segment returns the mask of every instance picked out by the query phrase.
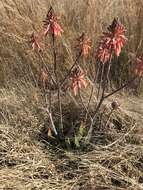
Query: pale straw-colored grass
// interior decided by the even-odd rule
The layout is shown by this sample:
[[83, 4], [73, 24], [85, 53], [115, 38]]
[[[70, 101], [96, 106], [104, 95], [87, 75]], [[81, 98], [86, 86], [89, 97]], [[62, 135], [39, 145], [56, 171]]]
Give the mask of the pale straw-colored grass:
[[[95, 143], [91, 145], [93, 147], [92, 151], [87, 153], [73, 152], [62, 150], [59, 145], [54, 148], [40, 136], [42, 126], [45, 124], [47, 116], [37, 108], [43, 105], [44, 100], [39, 89], [32, 84], [37, 80], [36, 75], [39, 70], [39, 59], [31, 50], [29, 43], [29, 37], [32, 32], [40, 30], [49, 6], [52, 5], [61, 18], [61, 23], [65, 31], [62, 40], [63, 49], [59, 49], [59, 52], [67, 55], [62, 70], [66, 70], [69, 66], [74, 58], [74, 40], [84, 31], [88, 33], [92, 40], [92, 46], [96, 47], [101, 33], [111, 22], [114, 17], [119, 16], [126, 27], [129, 41], [126, 50], [129, 59], [141, 51], [143, 46], [143, 0], [46, 0], [1, 0], [0, 3], [0, 96], [0, 189], [5, 190], [87, 190], [91, 189], [96, 190], [143, 190], [143, 137], [142, 124], [139, 125], [135, 120], [136, 119], [142, 123], [142, 112], [139, 111], [138, 116], [132, 114], [137, 110], [128, 110], [128, 97], [124, 105], [124, 100], [121, 96], [123, 108], [112, 116], [114, 118], [118, 117], [124, 126], [122, 130], [112, 128], [103, 132], [97, 131], [95, 135]], [[46, 58], [47, 64], [51, 64], [52, 60], [49, 48], [47, 48]], [[102, 138], [108, 138], [108, 145], [102, 144]]]

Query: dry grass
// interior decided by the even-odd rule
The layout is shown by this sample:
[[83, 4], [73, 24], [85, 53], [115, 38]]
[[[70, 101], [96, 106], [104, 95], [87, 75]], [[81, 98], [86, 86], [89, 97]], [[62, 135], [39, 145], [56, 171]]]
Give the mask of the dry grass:
[[117, 112], [118, 120], [122, 120], [122, 129], [113, 128], [112, 126], [107, 130], [99, 131], [97, 130], [94, 135], [94, 140], [92, 146], [93, 150], [89, 152], [77, 152], [63, 150], [60, 145], [54, 146], [50, 145], [40, 134], [45, 121], [45, 114], [36, 108], [42, 104], [42, 100], [40, 97], [40, 92], [29, 84], [26, 86], [21, 84], [19, 87], [7, 90], [1, 88], [0, 97], [1, 114], [0, 137], [0, 152], [1, 156], [0, 163], [0, 179], [1, 189], [19, 189], [39, 189], [68, 190], [81, 189], [86, 190], [91, 189], [95, 190], [96, 189], [129, 189], [138, 190], [142, 189], [142, 178], [143, 170], [142, 166], [143, 152], [142, 146], [143, 140], [142, 136], [143, 132], [141, 127], [130, 117], [128, 111], [126, 114], [123, 109]]
[[[115, 16], [119, 16], [127, 28], [127, 34], [129, 41], [128, 46], [125, 50], [129, 59], [142, 50], [143, 43], [142, 39], [143, 35], [143, 26], [142, 22], [143, 16], [143, 4], [142, 0], [83, 0], [76, 0], [72, 1], [68, 0], [24, 0], [1, 0], [0, 5], [0, 18], [1, 22], [0, 33], [0, 132], [0, 189], [5, 190], [86, 190], [90, 189], [97, 190], [143, 190], [143, 134], [142, 125], [143, 121], [141, 108], [142, 99], [136, 109], [127, 111], [127, 99], [122, 99], [123, 105], [122, 110], [118, 111], [114, 114], [112, 119], [118, 119], [122, 124], [121, 130], [112, 126], [108, 129], [101, 131], [95, 131], [94, 137], [94, 141], [91, 145], [93, 151], [87, 152], [73, 151], [63, 150], [60, 145], [53, 146], [41, 136], [41, 130], [47, 121], [45, 113], [38, 109], [44, 102], [40, 89], [33, 85], [36, 79], [35, 75], [39, 70], [39, 60], [29, 47], [28, 40], [29, 36], [33, 30], [39, 31], [42, 21], [51, 3], [61, 17], [61, 21], [65, 31], [62, 41], [63, 51], [59, 49], [62, 54], [58, 61], [64, 60], [64, 66], [61, 68], [65, 71], [70, 64], [74, 57], [73, 42], [82, 31], [87, 32], [94, 42], [93, 46], [97, 46], [97, 42], [102, 31]], [[47, 63], [51, 64], [51, 59], [48, 49], [46, 55]], [[140, 108], [138, 115], [135, 112]], [[63, 57], [66, 53], [67, 57]], [[65, 105], [67, 99], [65, 97]], [[72, 98], [72, 102], [76, 101]], [[135, 119], [139, 120], [136, 123]]]
[[[133, 54], [138, 54], [142, 49], [143, 42], [142, 41], [143, 32], [142, 21], [143, 17], [142, 4], [142, 0], [134, 0], [136, 1], [128, 0], [123, 1], [119, 0], [113, 1], [109, 0], [103, 3], [103, 0], [95, 1], [94, 0], [78, 1], [74, 0], [69, 2], [69, 0], [52, 1], [41, 0], [43, 1], [33, 0], [28, 1], [16, 0], [11, 0], [7, 1], [0, 1], [0, 17], [1, 21], [0, 38], [0, 56], [1, 54], [0, 60], [1, 64], [0, 67], [1, 77], [0, 81], [1, 85], [5, 84], [11, 80], [11, 79], [20, 78], [22, 79], [30, 73], [31, 75], [31, 70], [37, 71], [39, 67], [39, 61], [31, 51], [28, 42], [30, 34], [34, 31], [39, 31], [42, 25], [41, 21], [44, 19], [48, 8], [51, 3], [57, 12], [61, 17], [61, 21], [65, 31], [62, 39], [62, 43], [63, 49], [61, 53], [60, 65], [64, 60], [64, 67], [67, 67], [67, 65], [71, 64], [74, 54], [73, 42], [83, 31], [87, 32], [93, 41], [92, 45], [96, 47], [102, 30], [104, 30], [111, 22], [114, 17], [119, 16], [122, 21], [125, 25], [127, 29], [127, 35], [129, 40], [128, 45], [125, 51], [130, 59], [135, 55]], [[122, 61], [125, 68], [128, 63], [127, 59], [123, 57]], [[47, 52], [47, 61], [50, 65], [51, 59]], [[66, 58], [64, 57], [66, 52]]]

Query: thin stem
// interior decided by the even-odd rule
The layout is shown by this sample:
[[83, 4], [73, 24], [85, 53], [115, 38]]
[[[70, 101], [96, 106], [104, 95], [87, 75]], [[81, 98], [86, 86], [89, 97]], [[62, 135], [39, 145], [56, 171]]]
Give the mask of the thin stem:
[[117, 89], [108, 94], [109, 95], [104, 96], [104, 99], [106, 99], [111, 96], [118, 92], [129, 85], [131, 83], [137, 78], [139, 78], [137, 76], [133, 78], [129, 81]]
[[61, 128], [63, 131], [63, 122], [62, 109], [61, 95], [61, 89], [59, 85], [58, 92], [58, 98], [59, 104], [60, 118]]
[[[103, 88], [101, 97], [99, 103], [98, 103], [96, 108], [94, 117], [96, 118], [96, 114], [97, 114], [105, 98], [105, 95], [104, 97], [105, 92], [108, 82], [108, 78], [110, 70], [111, 62], [112, 54], [111, 54], [108, 66], [106, 77], [104, 79], [103, 84]], [[104, 66], [103, 64], [102, 71], [102, 75], [104, 72]]]
[[52, 114], [47, 105], [47, 108], [40, 108], [45, 111], [46, 111], [49, 117], [52, 129], [56, 136], [57, 135], [58, 135], [55, 125], [53, 119]]
[[52, 94], [50, 89], [49, 92], [49, 109], [51, 113], [52, 105]]
[[123, 85], [119, 88], [108, 94], [109, 95], [104, 96], [105, 90], [105, 86], [102, 93], [102, 96], [98, 105], [95, 111], [95, 113], [93, 119], [93, 121], [96, 117], [96, 115], [99, 110], [101, 105], [102, 105], [103, 101], [106, 101], [104, 100], [118, 92], [127, 86], [134, 81], [137, 77], [135, 77]]
[[104, 97], [106, 83], [104, 84], [104, 88], [103, 89], [101, 98], [99, 103], [95, 111], [95, 113], [92, 121], [90, 127], [87, 137], [89, 141], [90, 141], [93, 129], [93, 125], [94, 125], [97, 114], [102, 104], [105, 100], [106, 99], [111, 96], [118, 92], [127, 86], [134, 81], [137, 77], [135, 77], [129, 81], [125, 84], [121, 86], [121, 87], [109, 94], [105, 96]]
[[53, 51], [54, 65], [54, 72], [56, 79], [57, 84], [58, 83], [58, 79], [57, 68], [57, 59], [55, 47], [55, 37], [54, 32], [53, 30], [52, 37], [52, 45]]
[[108, 65], [108, 66], [106, 79], [107, 81], [107, 89], [110, 89], [111, 85], [109, 77], [109, 75], [111, 68], [111, 57]]
[[[87, 119], [87, 115], [88, 117], [90, 103], [93, 95], [94, 90], [94, 86], [92, 85], [92, 87], [89, 99], [87, 106], [87, 110], [85, 118], [85, 122]], [[97, 71], [97, 75], [96, 73], [95, 75], [93, 84], [97, 81], [98, 76], [100, 68], [101, 67], [98, 67]]]
[[[88, 110], [84, 103], [84, 102], [81, 95], [80, 88], [78, 88], [78, 91], [81, 102], [86, 112], [88, 112]], [[90, 114], [89, 114], [91, 121], [92, 119], [92, 118]]]
[[104, 71], [104, 64], [102, 64], [101, 78], [100, 79], [98, 91], [97, 96], [97, 101], [99, 97], [102, 84]]
[[109, 58], [109, 63], [106, 76], [107, 77], [103, 78], [104, 68], [105, 68], [103, 64], [102, 69], [102, 70], [100, 82], [99, 87], [97, 98], [99, 97], [101, 85], [102, 85], [102, 79], [104, 79], [103, 82], [103, 86], [102, 93], [100, 99], [98, 104], [97, 102], [97, 104], [93, 118], [92, 122], [91, 123], [87, 137], [90, 142], [91, 136], [92, 138], [92, 134], [94, 122], [95, 118], [96, 119], [98, 111], [99, 113], [100, 108], [102, 105], [105, 99], [104, 96], [106, 88], [108, 82], [108, 78], [110, 70], [112, 56], [112, 52], [111, 51], [110, 60]]
[[56, 85], [56, 82], [49, 70], [49, 69], [43, 58], [42, 54], [39, 52], [39, 57], [41, 58], [42, 64], [45, 68], [48, 74], [52, 80], [55, 85]]
[[55, 47], [55, 37], [54, 32], [53, 30], [52, 37], [52, 45], [53, 51], [54, 65], [54, 73], [56, 78], [56, 82], [58, 87], [58, 101], [59, 105], [60, 119], [61, 129], [63, 129], [63, 122], [62, 113], [62, 109], [61, 94], [61, 87], [60, 87], [58, 75], [57, 70], [57, 57]]
[[96, 108], [94, 116], [91, 121], [90, 127], [86, 138], [87, 138], [88, 141], [90, 141], [92, 136], [93, 129], [94, 121], [96, 118], [98, 112], [104, 100], [105, 86], [105, 84], [102, 91], [102, 93], [99, 103]]
[[106, 85], [104, 84], [102, 91], [102, 94], [99, 102], [95, 110], [95, 111], [94, 115], [93, 120], [95, 119], [98, 112], [104, 100], [104, 97]]
[[81, 56], [82, 52], [80, 52], [75, 61], [71, 68], [69, 70], [67, 74], [63, 80], [60, 85], [60, 87], [62, 87], [64, 83], [68, 78], [70, 74], [73, 69], [78, 63]]

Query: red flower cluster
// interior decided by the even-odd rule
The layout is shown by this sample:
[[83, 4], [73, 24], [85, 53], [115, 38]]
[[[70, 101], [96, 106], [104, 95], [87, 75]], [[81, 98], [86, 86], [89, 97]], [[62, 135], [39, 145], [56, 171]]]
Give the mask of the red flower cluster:
[[85, 36], [84, 32], [79, 38], [78, 40], [78, 44], [77, 47], [81, 52], [84, 58], [85, 57], [86, 59], [87, 55], [88, 57], [89, 51], [91, 48], [91, 43], [90, 39], [86, 36]]
[[61, 33], [64, 32], [60, 25], [58, 23], [59, 18], [55, 15], [53, 8], [51, 7], [48, 12], [46, 19], [42, 22], [44, 22], [44, 29], [45, 27], [44, 35], [47, 36], [48, 34], [49, 33], [54, 34], [56, 36], [61, 36]]
[[96, 53], [96, 58], [102, 62], [103, 64], [110, 60], [110, 59], [112, 56], [112, 51], [105, 46], [101, 45], [100, 45], [97, 50]]
[[112, 53], [115, 52], [116, 56], [119, 56], [121, 52], [122, 47], [124, 46], [127, 40], [125, 36], [125, 29], [123, 25], [117, 20], [119, 19], [114, 19], [111, 25], [107, 28], [108, 30], [107, 32], [103, 32], [103, 35], [97, 51], [96, 54], [96, 58], [102, 62], [102, 63], [106, 63], [112, 57]]
[[78, 90], [84, 87], [85, 89], [87, 86], [87, 82], [86, 82], [84, 73], [82, 69], [78, 67], [77, 67], [72, 71], [71, 76], [70, 78], [72, 82], [71, 84], [71, 88], [75, 96], [77, 95]]
[[34, 31], [31, 36], [31, 38], [30, 42], [32, 45], [32, 49], [36, 51], [41, 52], [42, 50], [42, 48], [40, 44], [40, 41], [37, 35], [35, 35]]
[[141, 77], [142, 75], [143, 77], [143, 56], [140, 56], [140, 57], [136, 59], [135, 72], [135, 74]]

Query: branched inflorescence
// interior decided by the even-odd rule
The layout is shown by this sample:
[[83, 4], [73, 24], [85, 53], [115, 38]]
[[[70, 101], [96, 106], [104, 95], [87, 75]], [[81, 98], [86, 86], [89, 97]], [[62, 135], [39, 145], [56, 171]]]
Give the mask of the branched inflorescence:
[[[57, 70], [57, 50], [56, 37], [61, 37], [61, 35], [64, 31], [59, 23], [59, 18], [55, 13], [53, 8], [51, 7], [48, 12], [44, 21], [44, 27], [42, 27], [42, 32], [39, 33], [39, 35], [32, 33], [30, 42], [33, 50], [37, 52], [42, 62], [42, 67], [40, 73], [40, 81], [43, 83], [47, 109], [45, 109], [49, 117], [51, 124], [51, 128], [49, 128], [49, 136], [51, 136], [51, 131], [58, 135], [53, 117], [53, 114], [51, 110], [52, 104], [52, 94], [51, 89], [54, 88], [49, 89], [49, 100], [47, 100], [47, 96], [45, 88], [48, 88], [50, 80], [55, 87], [55, 90], [58, 95], [59, 111], [61, 127], [61, 132], [63, 128], [63, 116], [61, 99], [63, 87], [65, 81], [69, 81], [68, 87], [65, 89], [69, 90], [69, 86], [72, 91], [74, 96], [79, 96], [79, 100], [81, 101], [86, 113], [85, 125], [88, 115], [91, 122], [87, 135], [90, 140], [90, 135], [92, 132], [94, 123], [95, 123], [98, 113], [104, 101], [104, 100], [123, 89], [136, 79], [136, 77], [143, 77], [143, 56], [137, 57], [134, 68], [135, 77], [121, 86], [117, 89], [112, 91], [109, 93], [106, 92], [109, 78], [110, 69], [112, 62], [112, 57], [114, 56], [119, 57], [122, 49], [126, 43], [128, 39], [124, 36], [126, 31], [124, 26], [119, 22], [119, 19], [114, 19], [112, 23], [102, 35], [97, 50], [96, 48], [95, 62], [99, 63], [100, 68], [97, 73], [100, 77], [95, 74], [93, 82], [89, 81], [92, 83], [92, 88], [87, 105], [83, 102], [82, 95], [80, 91], [88, 86], [87, 80], [88, 76], [85, 75], [86, 71], [83, 64], [81, 64], [82, 58], [86, 58], [86, 62], [89, 55], [91, 47], [91, 41], [84, 32], [77, 40], [76, 50], [77, 54], [76, 58], [70, 69], [69, 69], [67, 74], [61, 82]], [[53, 67], [49, 69], [48, 64], [44, 61], [43, 54], [43, 48], [42, 44], [44, 40], [48, 35], [51, 36], [52, 41], [51, 45], [53, 53]], [[95, 97], [94, 90], [98, 92], [97, 95], [97, 101], [95, 106], [95, 110], [92, 117], [90, 114], [89, 111], [89, 106], [93, 96]], [[120, 106], [115, 102], [111, 103], [112, 111], [115, 110]], [[100, 78], [99, 86], [98, 90], [97, 88], [98, 82], [96, 79]], [[49, 107], [48, 105], [47, 101], [49, 101]], [[111, 112], [110, 117], [112, 113]]]

